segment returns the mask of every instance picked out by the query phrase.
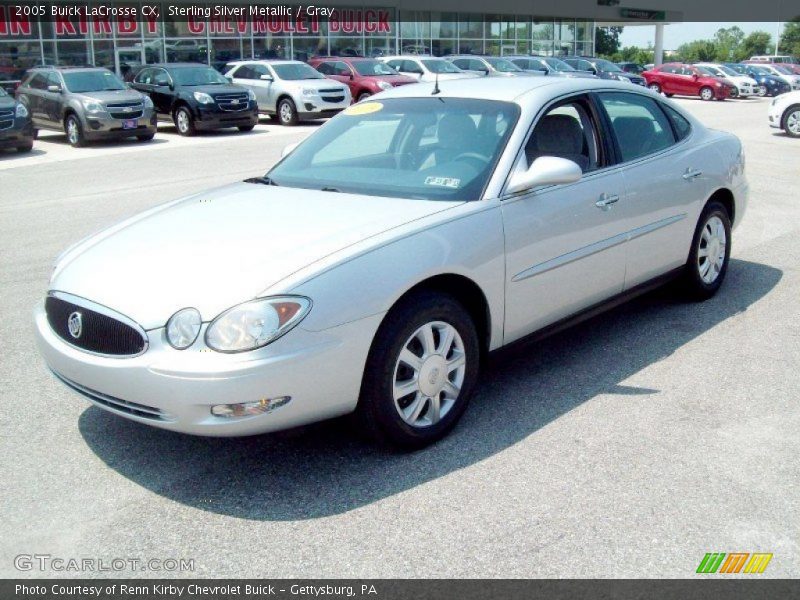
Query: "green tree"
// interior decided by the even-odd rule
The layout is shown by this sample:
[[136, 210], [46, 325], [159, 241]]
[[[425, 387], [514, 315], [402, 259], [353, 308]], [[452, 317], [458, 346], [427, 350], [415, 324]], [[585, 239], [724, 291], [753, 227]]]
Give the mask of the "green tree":
[[599, 56], [611, 56], [618, 52], [620, 47], [619, 37], [623, 30], [622, 26], [614, 26], [610, 27], [600, 27], [596, 28], [595, 41], [595, 54]]
[[676, 52], [679, 58], [684, 62], [711, 61], [716, 60], [717, 52], [717, 46], [714, 41], [708, 40], [698, 40], [683, 44], [677, 48]]
[[771, 35], [763, 31], [753, 31], [745, 37], [740, 47], [737, 57], [738, 60], [744, 60], [756, 55], [763, 55], [771, 53], [773, 48]]
[[714, 38], [714, 43], [716, 47], [716, 59], [725, 62], [737, 60], [738, 52], [742, 43], [745, 38], [744, 32], [737, 26], [733, 26], [729, 28], [721, 28], [716, 31]]
[[790, 22], [785, 23], [783, 31], [780, 39], [779, 50], [780, 54], [788, 54], [800, 57], [800, 17], [797, 17]]

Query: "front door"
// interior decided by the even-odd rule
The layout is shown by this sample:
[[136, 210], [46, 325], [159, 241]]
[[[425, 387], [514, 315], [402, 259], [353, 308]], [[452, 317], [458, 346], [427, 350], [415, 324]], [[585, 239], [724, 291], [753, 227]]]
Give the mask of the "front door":
[[[234, 72], [231, 79], [232, 83], [239, 84], [244, 86], [252, 90], [256, 96], [259, 111], [264, 112], [276, 112], [276, 105], [273, 90], [275, 87], [273, 83], [275, 75], [264, 65], [257, 63], [250, 63], [239, 66]], [[267, 81], [261, 78], [268, 75], [271, 79]]]
[[599, 134], [597, 112], [586, 96], [580, 95], [556, 104], [540, 119], [526, 144], [524, 153], [517, 168], [525, 168], [540, 156], [555, 156], [576, 162], [582, 169], [584, 176], [576, 183], [538, 188], [503, 201], [502, 208], [506, 242], [506, 299], [505, 344], [602, 301], [623, 291], [626, 255], [624, 222], [619, 218], [617, 203], [624, 190], [623, 176], [610, 162], [609, 152]]

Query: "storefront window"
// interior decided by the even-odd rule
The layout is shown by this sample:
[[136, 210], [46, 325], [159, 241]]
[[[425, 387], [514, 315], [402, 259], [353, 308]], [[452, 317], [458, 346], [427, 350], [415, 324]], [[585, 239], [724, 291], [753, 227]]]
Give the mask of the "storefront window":
[[538, 41], [534, 40], [536, 41], [531, 42], [531, 53], [535, 55], [548, 56], [552, 56], [554, 52], [553, 45], [553, 41]]
[[208, 44], [206, 38], [192, 38], [190, 39], [167, 39], [165, 42], [165, 49], [168, 62], [198, 62], [208, 64]]
[[[268, 34], [264, 36], [255, 37], [253, 41], [253, 54], [254, 58], [263, 59], [287, 59], [291, 58], [291, 39], [287, 36], [276, 37]], [[295, 46], [297, 52], [297, 46], [304, 46], [303, 42], [307, 41], [300, 38], [295, 38]], [[319, 43], [320, 39], [316, 38], [310, 42], [316, 50]]]
[[554, 29], [554, 22], [549, 20], [547, 21], [533, 21], [531, 25], [532, 39], [535, 40], [555, 40]]
[[430, 13], [426, 11], [400, 11], [400, 36], [404, 39], [423, 39], [431, 37], [431, 30]]
[[330, 50], [332, 55], [343, 56], [348, 56], [352, 57], [364, 55], [363, 48], [363, 41], [361, 37], [338, 37], [330, 39]]
[[6, 82], [16, 82], [20, 80], [26, 70], [42, 62], [41, 49], [41, 44], [37, 41], [15, 41], [13, 42], [0, 42], [0, 84], [9, 89], [10, 85]]
[[444, 56], [456, 54], [458, 50], [458, 44], [456, 39], [434, 39], [432, 42], [432, 54], [435, 56]]
[[479, 39], [484, 37], [484, 23], [479, 15], [473, 15], [461, 14], [459, 24], [459, 37], [462, 39]]
[[396, 47], [394, 38], [379, 38], [367, 37], [365, 40], [365, 53], [367, 56], [374, 57], [387, 56], [396, 54]]
[[463, 39], [459, 41], [459, 54], [484, 54], [483, 40], [479, 40], [473, 41]]
[[457, 34], [458, 17], [456, 13], [438, 12], [433, 12], [431, 15], [431, 37], [434, 39], [456, 38]]
[[211, 39], [211, 48], [210, 52], [211, 62], [211, 66], [222, 72], [227, 63], [236, 60], [240, 60], [246, 58], [251, 58], [252, 54], [249, 38], [246, 44], [242, 38], [223, 39], [217, 38]]

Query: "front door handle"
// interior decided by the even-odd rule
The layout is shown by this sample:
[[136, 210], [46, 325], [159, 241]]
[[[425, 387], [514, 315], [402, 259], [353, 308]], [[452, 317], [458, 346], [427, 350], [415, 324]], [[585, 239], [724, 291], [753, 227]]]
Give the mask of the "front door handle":
[[609, 209], [611, 205], [619, 201], [619, 195], [612, 195], [605, 193], [603, 193], [600, 200], [599, 200], [594, 204], [599, 208], [605, 210]]
[[691, 168], [687, 168], [682, 177], [685, 180], [690, 181], [699, 176], [702, 175], [702, 171], [697, 170], [690, 167]]

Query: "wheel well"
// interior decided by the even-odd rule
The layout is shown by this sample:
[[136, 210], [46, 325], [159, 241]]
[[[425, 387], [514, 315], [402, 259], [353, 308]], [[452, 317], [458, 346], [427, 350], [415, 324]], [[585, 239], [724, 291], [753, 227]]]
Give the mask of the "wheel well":
[[785, 127], [786, 125], [786, 120], [788, 116], [790, 111], [800, 108], [800, 104], [795, 104], [791, 105], [786, 108], [781, 116], [781, 127]]
[[62, 119], [62, 123], [65, 128], [66, 126], [66, 122], [67, 118], [71, 115], [73, 115], [77, 116], [77, 112], [73, 108], [69, 107], [65, 109]]
[[276, 101], [276, 109], [278, 108], [277, 107], [283, 99], [289, 99], [294, 105], [294, 102], [292, 98], [289, 94], [284, 93], [279, 96]]
[[189, 109], [191, 113], [191, 108], [188, 103], [184, 100], [176, 100], [173, 105], [171, 112], [174, 120], [174, 118], [175, 114], [179, 108], [184, 107], [189, 108]]
[[481, 353], [484, 354], [488, 351], [491, 332], [491, 325], [489, 308], [487, 299], [480, 287], [473, 281], [465, 276], [454, 274], [441, 274], [422, 281], [411, 288], [398, 299], [397, 304], [410, 295], [422, 290], [433, 291], [448, 294], [460, 302], [469, 313], [475, 324], [481, 346]]
[[725, 207], [730, 219], [731, 223], [733, 223], [735, 218], [735, 204], [733, 195], [731, 191], [725, 188], [722, 188], [715, 191], [708, 200], [708, 202], [715, 201], [720, 202]]

